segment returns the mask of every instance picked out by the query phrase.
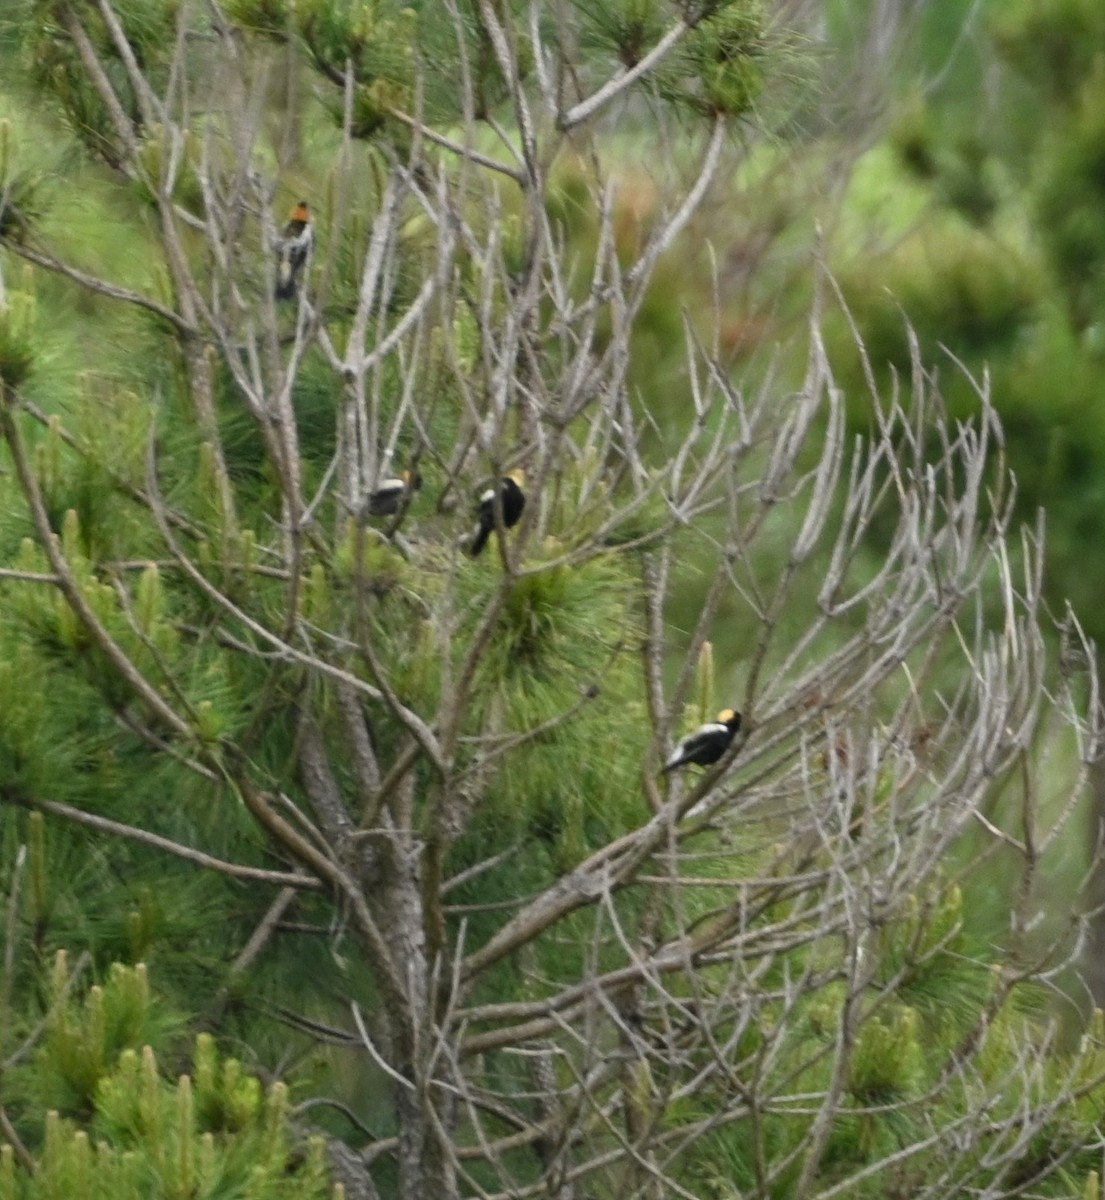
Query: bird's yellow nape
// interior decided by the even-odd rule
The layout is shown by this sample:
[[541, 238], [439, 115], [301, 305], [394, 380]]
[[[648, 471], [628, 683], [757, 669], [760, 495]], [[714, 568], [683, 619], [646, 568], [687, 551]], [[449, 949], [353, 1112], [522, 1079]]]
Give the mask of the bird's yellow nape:
[[298, 221], [306, 223], [310, 220], [309, 208], [305, 201], [300, 201], [292, 209], [289, 220], [294, 221]]
[[736, 715], [735, 710], [727, 708], [719, 713], [717, 719], [719, 723], [725, 724], [733, 720]]
[[511, 479], [520, 487], [525, 483], [525, 472], [520, 468], [516, 468], [506, 473], [506, 477]]

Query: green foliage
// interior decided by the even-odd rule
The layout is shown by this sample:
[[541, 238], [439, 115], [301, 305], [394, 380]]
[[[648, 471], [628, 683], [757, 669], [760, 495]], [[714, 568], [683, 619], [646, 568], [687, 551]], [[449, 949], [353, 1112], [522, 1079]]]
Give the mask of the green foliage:
[[312, 54], [319, 63], [341, 70], [349, 63], [359, 84], [368, 85], [382, 81], [409, 86], [417, 14], [413, 8], [393, 3], [360, 4], [353, 0], [307, 0], [297, 5], [296, 16], [300, 31]]
[[9, 239], [19, 243], [27, 236], [37, 218], [41, 216], [41, 196], [45, 177], [41, 172], [18, 167], [25, 155], [18, 153], [13, 143], [12, 124], [10, 118], [0, 118], [0, 240]]
[[18, 1168], [8, 1151], [0, 1163], [0, 1196], [5, 1200], [48, 1200], [81, 1196], [141, 1200], [153, 1195], [182, 1200], [290, 1196], [303, 1200], [330, 1195], [322, 1146], [317, 1140], [295, 1147], [288, 1132], [289, 1104], [287, 1087], [277, 1082], [268, 1091], [234, 1059], [222, 1056], [208, 1034], [196, 1038], [191, 1073], [171, 1082], [161, 1073], [153, 1047], [172, 1046], [182, 1024], [150, 990], [145, 966], [112, 965], [103, 985], [93, 985], [81, 997], [65, 953], [58, 953], [49, 983], [47, 1033], [32, 1063], [5, 1076], [5, 1105], [18, 1119], [22, 1141], [38, 1158], [40, 1168], [32, 1178]]
[[[928, 94], [923, 104], [912, 98], [889, 137], [896, 163], [888, 168], [885, 148], [868, 155], [853, 192], [854, 228], [846, 223], [849, 254], [840, 271], [849, 304], [880, 380], [889, 366], [901, 371], [908, 357], [903, 317], [914, 326], [926, 357], [938, 360], [946, 345], [979, 377], [986, 371], [1004, 423], [1007, 453], [1018, 483], [1019, 512], [1026, 520], [1048, 507], [1048, 583], [1058, 603], [1072, 599], [1094, 637], [1103, 632], [1096, 598], [1102, 582], [1088, 564], [1083, 550], [1100, 536], [1102, 458], [1105, 434], [1097, 397], [1102, 327], [1105, 323], [1105, 243], [1100, 216], [1105, 200], [1105, 75], [1105, 14], [1092, 0], [1048, 0], [1042, 3], [990, 4], [985, 25], [998, 63], [955, 81], [955, 89]], [[875, 257], [849, 252], [871, 233], [892, 249]], [[953, 411], [962, 412], [970, 399], [949, 382]], [[986, 69], [997, 90], [992, 99], [977, 84]], [[846, 351], [852, 336], [841, 329], [836, 345]], [[985, 122], [971, 115], [986, 109]]]
[[[65, 26], [64, 15], [52, 0], [34, 0], [35, 17], [26, 21], [26, 52], [35, 78], [58, 106], [69, 129], [93, 155], [112, 166], [121, 164], [127, 149], [110, 107], [82, 66], [80, 56]], [[124, 0], [113, 7], [138, 63], [156, 83], [165, 79], [169, 55], [176, 41], [178, 0]], [[143, 123], [143, 107], [129, 75], [122, 54], [108, 23], [97, 14], [89, 23], [89, 38], [105, 64], [104, 69], [128, 116], [139, 128]]]
[[203, 191], [199, 173], [201, 150], [197, 137], [190, 132], [184, 135], [182, 145], [174, 143], [173, 135], [162, 126], [155, 126], [146, 131], [146, 137], [137, 154], [140, 196], [148, 205], [155, 206], [159, 194], [163, 192], [171, 196], [186, 209], [197, 215], [202, 215], [204, 208]]
[[924, 906], [917, 897], [910, 897], [903, 919], [881, 932], [878, 980], [885, 986], [893, 984], [896, 994], [909, 1006], [909, 1011], [924, 1020], [928, 1029], [937, 1031], [941, 1044], [951, 1046], [966, 1034], [994, 992], [995, 976], [987, 965], [978, 931], [965, 922], [962, 890], [957, 886], [950, 886], [944, 891], [935, 891]]
[[[354, 137], [369, 140], [390, 124], [393, 135], [402, 136], [402, 127], [389, 119], [395, 110], [408, 111], [412, 103], [414, 48], [417, 44], [417, 17], [415, 9], [397, 4], [362, 5], [349, 0], [311, 0], [296, 7], [296, 26], [316, 65], [336, 79], [342, 78], [348, 65], [357, 84], [354, 94], [351, 132]], [[344, 116], [340, 103], [335, 101], [332, 114], [340, 125]]]
[[1095, 0], [1011, 0], [1006, 4], [992, 6], [988, 15], [991, 35], [996, 48], [1010, 64], [1051, 102], [1070, 107], [1078, 105], [1082, 82], [1097, 68], [1101, 46], [1105, 44], [1105, 13]]
[[697, 718], [696, 725], [714, 720], [714, 714], [717, 710], [714, 684], [715, 674], [713, 644], [707, 640], [703, 645], [696, 668]]
[[[1041, 149], [1036, 214], [1041, 241], [1061, 289], [1068, 298], [1072, 327], [1080, 332], [1092, 325], [1105, 323], [1105, 288], [1101, 281], [1105, 265], [1105, 235], [1098, 217], [1105, 202], [1105, 68], [1095, 70], [1085, 81], [1077, 96], [1077, 102], [1064, 125], [1063, 136], [1046, 142]], [[1105, 52], [1105, 29], [1100, 43]]]
[[8, 302], [0, 311], [0, 386], [14, 389], [26, 382], [34, 368], [37, 356], [34, 337], [35, 317], [35, 305], [33, 299], [25, 293], [16, 293], [8, 298]]
[[[151, 72], [155, 80], [160, 78], [156, 69], [164, 63], [177, 30], [177, 23], [181, 8], [179, 0], [123, 0], [112, 7], [131, 49], [145, 69]], [[96, 47], [108, 57], [118, 61], [123, 59], [123, 54], [106, 20], [92, 26]]]
[[286, 40], [291, 23], [291, 7], [286, 0], [228, 0], [224, 7], [228, 18], [238, 24], [253, 32], [261, 34], [278, 41]]
[[97, 1093], [124, 1051], [133, 1053], [147, 1043], [162, 1043], [181, 1027], [181, 1021], [151, 997], [145, 964], [129, 967], [113, 964], [103, 985], [94, 985], [80, 998], [70, 994], [74, 984], [67, 955], [61, 950], [55, 957], [49, 982], [47, 1035], [36, 1054], [32, 1067], [22, 1072], [18, 1092], [38, 1110], [58, 1110], [63, 1116], [88, 1120], [96, 1105]]
[[[658, 92], [665, 98], [695, 111], [737, 117], [750, 113], [763, 87], [762, 59], [766, 52], [766, 24], [760, 0], [731, 0], [688, 7], [687, 14], [694, 26], [655, 83]], [[671, 6], [652, 0], [615, 0], [611, 2], [581, 3], [588, 47], [614, 57], [625, 69], [633, 68], [657, 43], [669, 27], [674, 14]]]
[[79, 57], [59, 26], [52, 20], [45, 20], [26, 40], [27, 51], [37, 83], [46, 91], [57, 106], [68, 129], [93, 155], [109, 163], [122, 161], [123, 151], [107, 105], [91, 83], [79, 68]]
[[752, 108], [762, 87], [762, 76], [759, 61], [764, 52], [764, 24], [759, 5], [745, 2], [722, 5], [695, 29], [687, 48], [689, 63], [701, 81], [702, 101], [710, 111], [732, 116], [742, 116]]
[[[705, 1189], [701, 1194], [728, 1196], [730, 1185], [745, 1193], [761, 1186], [760, 1171], [766, 1167], [778, 1172], [772, 1195], [794, 1195], [807, 1120], [801, 1100], [829, 1086], [845, 1020], [851, 1022], [855, 1040], [844, 1085], [847, 1098], [829, 1132], [821, 1179], [828, 1183], [898, 1154], [905, 1147], [922, 1143], [942, 1122], [985, 1106], [998, 1143], [1000, 1123], [1026, 1101], [1016, 1066], [1046, 1035], [1022, 1014], [1015, 994], [994, 1004], [999, 967], [986, 968], [982, 949], [962, 924], [962, 897], [939, 880], [928, 897], [918, 898], [908, 916], [883, 928], [871, 985], [854, 995], [845, 981], [825, 983], [790, 1015], [782, 1003], [774, 1014], [762, 1013], [758, 1028], [734, 1048], [734, 1071], [781, 1098], [771, 1111], [700, 1139], [683, 1183]], [[1072, 1076], [1084, 1081], [1094, 1096], [1102, 1086], [1099, 1014], [1091, 1031], [1071, 1053], [1053, 1055], [1049, 1077], [1034, 1081], [1033, 1102], [1058, 1097]], [[1075, 1150], [1093, 1136], [1082, 1120], [1099, 1111], [1091, 1101], [1077, 1114], [1060, 1103], [1052, 1125], [1014, 1170], [1027, 1175], [1040, 1166], [1034, 1155]], [[947, 1156], [935, 1146], [909, 1155], [900, 1175], [876, 1173], [848, 1192], [875, 1200], [887, 1195], [888, 1177], [907, 1190], [931, 1180]], [[978, 1181], [995, 1180], [1010, 1165], [982, 1154], [957, 1159], [960, 1171]], [[694, 1095], [688, 1110], [672, 1106], [659, 1118], [676, 1123], [717, 1112], [708, 1090]], [[978, 1075], [958, 1069], [965, 1045], [978, 1036], [983, 1042]], [[891, 983], [903, 969], [913, 977], [900, 992]], [[1072, 1160], [1083, 1171], [1093, 1165], [1085, 1151]], [[1069, 1196], [1060, 1180], [1045, 1195]]]
[[993, 152], [977, 135], [965, 131], [950, 137], [937, 126], [930, 106], [915, 102], [908, 107], [890, 131], [888, 142], [904, 171], [930, 187], [938, 200], [973, 224], [986, 227], [997, 212], [1002, 199]]
[[610, 630], [632, 628], [627, 620], [628, 588], [624, 573], [609, 560], [598, 560], [581, 568], [558, 566], [543, 568], [536, 562], [529, 572], [511, 584], [496, 631], [492, 657], [486, 661], [485, 688], [505, 687], [509, 696], [507, 708], [513, 712], [526, 694], [532, 695], [544, 688], [562, 686], [565, 679], [581, 680], [589, 667], [593, 670], [603, 652], [614, 653], [618, 645], [610, 639]]
[[1030, 261], [1011, 254], [1008, 249], [952, 218], [946, 218], [938, 228], [927, 228], [902, 242], [876, 273], [868, 263], [858, 267], [842, 280], [848, 305], [861, 331], [871, 361], [877, 371], [889, 365], [901, 370], [908, 368], [909, 350], [906, 321], [912, 326], [926, 354], [936, 358], [942, 344], [966, 359], [1007, 353], [1037, 318], [1039, 287]]
[[579, 4], [586, 20], [585, 29], [595, 48], [612, 52], [626, 69], [634, 67], [662, 36], [669, 13], [667, 6], [659, 0], [614, 0], [610, 3]]
[[170, 1200], [276, 1200], [319, 1200], [330, 1195], [322, 1142], [314, 1138], [302, 1149], [293, 1146], [288, 1131], [289, 1108], [287, 1087], [277, 1082], [267, 1091], [232, 1058], [221, 1058], [211, 1037], [202, 1035], [196, 1040], [193, 1076], [181, 1075], [175, 1084], [162, 1077], [152, 1045], [123, 1049], [112, 1066], [99, 1072], [91, 1107], [80, 1124], [52, 1110], [46, 1117], [39, 1168], [31, 1178], [16, 1169], [10, 1157], [0, 1164], [0, 1199], [5, 1200], [52, 1200], [56, 1197], [122, 1200], [145, 1200], [154, 1195]]
[[[320, 1146], [292, 1147], [284, 1086], [268, 1088], [203, 1035], [186, 1051], [183, 1017], [241, 1039], [244, 1055], [280, 1072], [302, 1046], [259, 1014], [290, 1009], [345, 1022], [354, 996], [374, 1031], [401, 1017], [348, 930], [388, 926], [394, 875], [426, 876], [440, 842], [444, 878], [460, 876], [437, 929], [419, 929], [397, 956], [414, 979], [422, 934], [475, 946], [499, 932], [530, 896], [655, 816], [658, 784], [642, 777], [653, 737], [641, 682], [640, 564], [630, 542], [659, 539], [672, 521], [668, 497], [647, 485], [627, 518], [609, 525], [628, 488], [616, 476], [616, 422], [546, 483], [509, 545], [529, 538], [506, 574], [496, 540], [478, 562], [457, 552], [475, 472], [500, 468], [482, 457], [484, 402], [500, 373], [540, 398], [574, 350], [536, 317], [512, 360], [498, 361], [494, 329], [533, 253], [534, 199], [473, 182], [455, 212], [466, 246], [407, 340], [363, 377], [334, 365], [351, 333], [383, 175], [405, 142], [393, 113], [414, 109], [425, 122], [457, 117], [457, 51], [439, 6], [230, 0], [230, 20], [282, 46], [302, 144], [296, 182], [308, 178], [321, 241], [309, 319], [259, 303], [261, 267], [250, 261], [224, 290], [222, 244], [204, 246], [191, 218], [204, 213], [200, 168], [229, 190], [254, 173], [282, 194], [296, 153], [274, 139], [220, 175], [221, 115], [180, 143], [146, 119], [108, 32], [94, 17], [94, 43], [139, 135], [133, 177], [90, 187], [82, 223], [63, 207], [42, 215], [49, 233], [112, 280], [175, 305], [149, 212], [170, 191], [196, 273], [198, 306], [219, 306], [222, 338], [113, 316], [100, 294], [67, 309], [60, 283], [42, 288], [60, 337], [86, 372], [42, 370], [41, 338], [15, 299], [10, 338], [0, 324], [0, 376], [11, 388], [36, 387], [43, 419], [18, 414], [53, 531], [96, 623], [184, 722], [179, 730], [131, 686], [58, 591], [10, 473], [0, 474], [0, 548], [17, 571], [0, 583], [0, 882], [14, 894], [16, 847], [28, 845], [24, 907], [15, 917], [20, 1033], [49, 1016], [35, 1059], [9, 1078], [20, 1134], [43, 1165], [33, 1180], [0, 1155], [0, 1197], [312, 1197], [326, 1194]], [[949, 1129], [989, 1096], [955, 1068], [965, 1039], [985, 1035], [990, 1085], [1042, 1043], [1040, 1028], [996, 995], [993, 946], [969, 926], [960, 892], [945, 879], [876, 920], [853, 978], [811, 897], [839, 903], [830, 890], [787, 893], [793, 879], [830, 875], [820, 843], [795, 868], [783, 853], [792, 814], [764, 806], [737, 833], [690, 815], [694, 882], [647, 892], [635, 874], [486, 972], [473, 986], [478, 1002], [543, 1006], [565, 985], [627, 964], [626, 948], [686, 936], [686, 968], [664, 982], [686, 1029], [644, 1011], [632, 1032], [675, 1047], [667, 1064], [631, 1063], [604, 1095], [650, 1121], [673, 1146], [690, 1120], [705, 1130], [679, 1181], [719, 1196], [756, 1189], [763, 1152], [790, 1163], [773, 1192], [789, 1196], [809, 1134], [809, 1096], [841, 1088], [818, 1184], [873, 1165], [925, 1131], [929, 1096]], [[1001, 192], [990, 156], [967, 134], [949, 148], [924, 127], [899, 136], [915, 189], [939, 190], [938, 236], [907, 239], [879, 271], [858, 269], [844, 281], [880, 369], [910, 361], [898, 300], [926, 343], [1015, 361], [1044, 314], [1037, 254], [994, 240]], [[571, 87], [640, 61], [680, 11], [692, 25], [652, 90], [692, 114], [748, 118], [763, 96], [774, 51], [763, 4], [589, 3], [585, 59]], [[716, 283], [708, 238], [698, 229], [669, 252], [636, 309], [626, 392], [656, 413], [649, 429], [687, 423], [685, 365], [673, 355]], [[291, 868], [228, 777], [236, 768], [332, 870], [358, 878], [365, 913], [326, 886], [276, 909], [268, 882], [224, 878], [142, 843], [91, 835], [22, 811], [55, 800], [248, 867]], [[40, 83], [88, 153], [116, 168], [126, 151], [63, 26], [42, 7], [26, 48]], [[599, 236], [596, 174], [585, 159], [547, 165], [557, 184], [538, 200], [564, 242], [563, 286], [581, 299], [600, 291], [589, 273]], [[380, 346], [434, 268], [440, 226], [411, 202], [384, 262], [364, 346]], [[719, 640], [702, 645], [684, 714], [691, 725], [731, 703], [747, 656], [748, 598], [769, 594], [742, 579], [719, 603]], [[639, 165], [614, 164], [616, 265], [629, 269], [673, 202], [643, 154]], [[477, 119], [496, 115], [508, 153], [515, 135], [504, 75], [481, 6], [459, 6]], [[357, 1096], [391, 1134], [403, 1111], [353, 1048], [300, 1064], [317, 1095]], [[357, 519], [343, 473], [397, 469], [414, 461], [428, 480], [397, 527]], [[1096, 1042], [1061, 1060], [1032, 1096], [1044, 1105], [1077, 1076], [1087, 1104], [1049, 1135], [1064, 1148], [1089, 1139], [1101, 1054]], [[480, 1057], [479, 1085], [519, 1103], [523, 1121], [480, 1118], [507, 1137], [542, 1119], [528, 1063], [512, 1047]], [[812, 763], [795, 806], [821, 801], [827, 751], [791, 740], [781, 711], [777, 760], [726, 780], [725, 804], [744, 803], [796, 754]], [[181, 9], [127, 0], [120, 17], [152, 80], [162, 82]], [[589, 1055], [618, 1061], [607, 1013], [547, 1033], [552, 1069], [566, 1089]], [[392, 135], [388, 148], [342, 147], [358, 165], [343, 176], [322, 152], [348, 61], [354, 69], [352, 136]], [[693, 591], [720, 554], [709, 512], [677, 542], [675, 567]], [[430, 725], [458, 678], [464, 687], [441, 765], [418, 753], [415, 718]], [[47, 985], [38, 965], [61, 944], [88, 948], [94, 985], [82, 994], [62, 961]], [[777, 577], [795, 516], [774, 512], [754, 568]], [[251, 227], [232, 251], [261, 261], [256, 192], [243, 187], [225, 210]], [[215, 360], [214, 415], [200, 410], [188, 360], [198, 341]], [[751, 1119], [715, 1129], [713, 1116], [747, 1085], [771, 1101]], [[763, 1021], [700, 1016], [722, 1006], [738, 972]], [[872, 778], [864, 829], [892, 826], [893, 780]], [[704, 938], [738, 888], [742, 910], [738, 949]], [[529, 1146], [509, 1149], [518, 1188], [541, 1178], [549, 1166]], [[234, 36], [259, 78], [284, 58], [240, 29]], [[403, 186], [446, 180], [436, 142]], [[817, 604], [811, 592], [777, 618], [782, 643]], [[321, 497], [308, 516], [290, 502], [287, 454], [295, 447], [298, 499]], [[938, 1148], [898, 1179], [903, 1194], [939, 1164]], [[612, 347], [613, 319], [599, 312], [594, 363]], [[363, 387], [372, 429], [351, 420], [350, 393]], [[535, 67], [524, 36], [511, 43], [523, 81]], [[723, 1054], [732, 1058], [700, 1088], [685, 1080]], [[665, 847], [640, 862], [640, 873], [670, 870]], [[527, 416], [511, 409], [494, 438], [510, 439]], [[415, 55], [434, 68], [414, 104]], [[490, 228], [506, 247], [501, 264], [478, 241]], [[774, 922], [795, 940], [762, 953], [755, 937], [776, 938]], [[322, 768], [304, 748], [316, 726], [326, 749]], [[447, 1004], [443, 957], [426, 974]], [[852, 1059], [836, 1079], [846, 1020]], [[443, 832], [443, 789], [460, 794]], [[615, 1138], [579, 1122], [590, 1147]], [[291, 374], [289, 422], [275, 405]], [[1081, 444], [1054, 449], [1059, 473]], [[150, 997], [147, 958], [167, 999]]]

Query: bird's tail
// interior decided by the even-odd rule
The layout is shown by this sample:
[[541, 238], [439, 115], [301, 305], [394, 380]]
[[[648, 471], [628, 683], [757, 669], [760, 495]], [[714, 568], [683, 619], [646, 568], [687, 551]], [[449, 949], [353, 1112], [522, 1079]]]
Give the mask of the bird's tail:
[[296, 272], [289, 263], [281, 262], [278, 268], [278, 275], [274, 294], [276, 300], [287, 300], [295, 298], [297, 290]]
[[476, 557], [483, 551], [490, 536], [491, 528], [481, 523], [476, 532], [475, 536], [469, 546], [469, 552], [472, 557]]

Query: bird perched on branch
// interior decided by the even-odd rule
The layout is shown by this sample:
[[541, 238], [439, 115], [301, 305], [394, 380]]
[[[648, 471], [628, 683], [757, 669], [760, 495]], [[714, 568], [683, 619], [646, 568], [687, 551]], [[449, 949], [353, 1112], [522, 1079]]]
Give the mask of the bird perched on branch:
[[422, 487], [422, 477], [417, 471], [404, 470], [396, 476], [382, 479], [375, 488], [367, 493], [362, 504], [361, 518], [388, 516], [396, 514], [409, 503], [413, 493]]
[[716, 721], [703, 724], [682, 739], [674, 749], [662, 769], [665, 773], [688, 764], [707, 766], [716, 763], [729, 747], [741, 726], [741, 714], [731, 709], [724, 709], [719, 713]]
[[308, 204], [303, 200], [294, 205], [277, 247], [277, 277], [275, 295], [276, 300], [293, 299], [297, 293], [299, 279], [313, 249], [314, 236]]
[[494, 487], [489, 488], [479, 497], [477, 513], [478, 526], [468, 551], [474, 557], [481, 553], [496, 525], [496, 512], [495, 499], [498, 494], [503, 528], [508, 529], [516, 525], [521, 518], [525, 505], [525, 496], [523, 491], [524, 473], [517, 469], [502, 476], [497, 492]]

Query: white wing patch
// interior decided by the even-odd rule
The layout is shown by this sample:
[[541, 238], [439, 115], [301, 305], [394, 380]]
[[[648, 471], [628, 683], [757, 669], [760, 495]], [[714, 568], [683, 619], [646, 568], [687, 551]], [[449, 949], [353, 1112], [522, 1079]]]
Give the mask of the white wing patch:
[[664, 765], [669, 767], [677, 763], [685, 753], [697, 743], [713, 735], [730, 734], [729, 726], [719, 722], [709, 722], [701, 726], [681, 740], [677, 745]]

